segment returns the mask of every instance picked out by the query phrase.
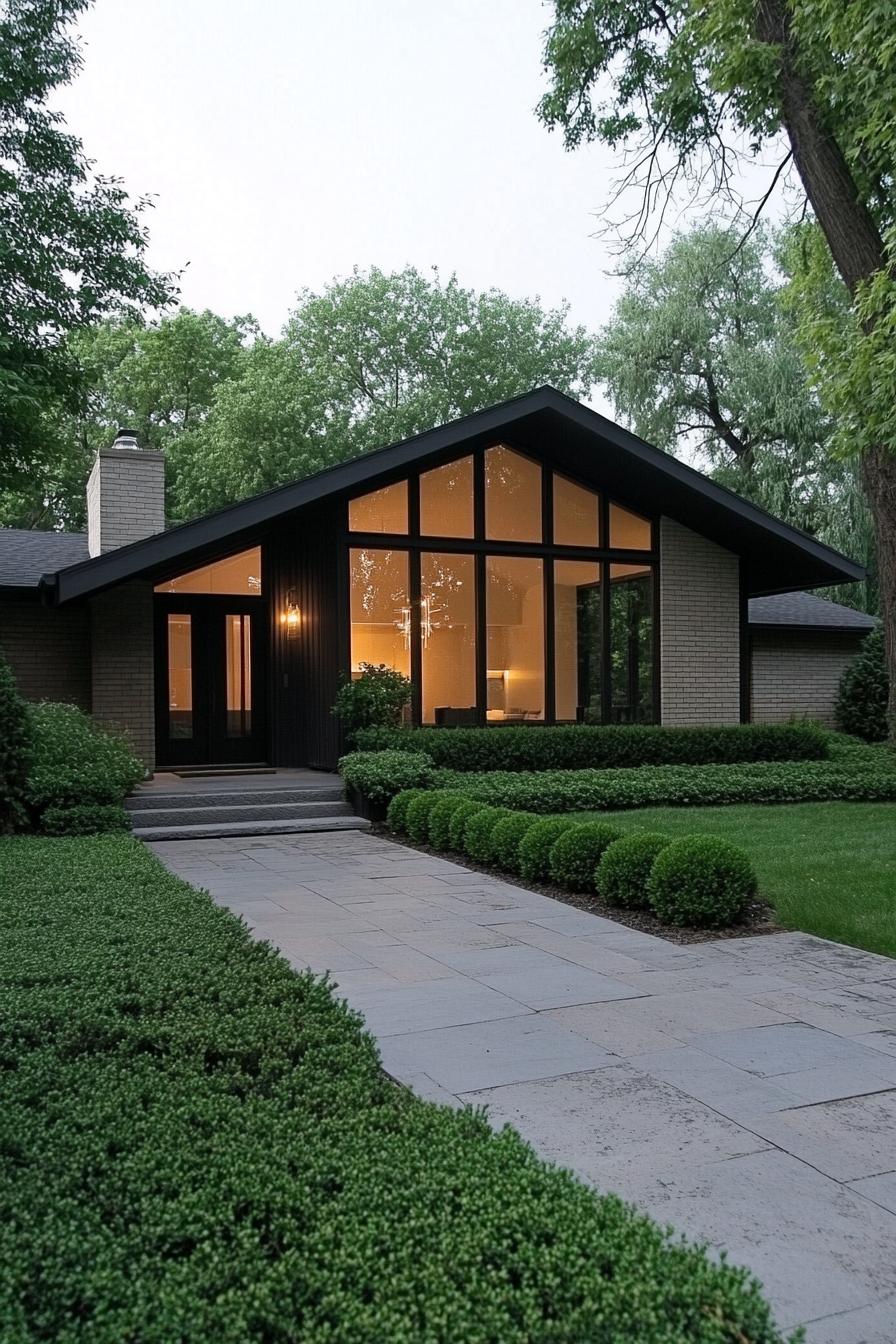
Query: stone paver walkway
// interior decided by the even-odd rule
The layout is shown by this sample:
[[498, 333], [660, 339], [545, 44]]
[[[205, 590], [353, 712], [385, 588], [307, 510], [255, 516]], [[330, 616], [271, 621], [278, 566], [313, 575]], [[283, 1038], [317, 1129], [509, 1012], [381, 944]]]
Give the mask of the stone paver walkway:
[[614, 1190], [680, 1231], [723, 1248], [760, 1277], [784, 1327], [807, 1322], [810, 1344], [892, 1344], [896, 1337], [896, 962], [798, 933], [681, 947], [372, 835], [347, 833], [154, 844], [153, 851], [173, 870], [243, 917], [258, 936], [276, 943], [295, 966], [329, 972], [379, 1040], [385, 1067], [425, 1097], [487, 1105], [494, 1124], [512, 1123], [546, 1157], [567, 1166], [603, 1190]]

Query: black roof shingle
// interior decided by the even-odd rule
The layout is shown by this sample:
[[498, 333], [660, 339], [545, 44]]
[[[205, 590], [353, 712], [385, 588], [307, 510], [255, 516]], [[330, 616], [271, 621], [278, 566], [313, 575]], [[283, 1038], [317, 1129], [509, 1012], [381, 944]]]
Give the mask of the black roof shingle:
[[0, 528], [0, 588], [28, 589], [37, 588], [43, 574], [55, 572], [88, 559], [87, 535], [83, 533], [67, 533], [5, 528]]
[[779, 595], [751, 598], [748, 604], [748, 621], [750, 626], [806, 628], [861, 632], [871, 630], [877, 623], [877, 618], [806, 592], [798, 591]]

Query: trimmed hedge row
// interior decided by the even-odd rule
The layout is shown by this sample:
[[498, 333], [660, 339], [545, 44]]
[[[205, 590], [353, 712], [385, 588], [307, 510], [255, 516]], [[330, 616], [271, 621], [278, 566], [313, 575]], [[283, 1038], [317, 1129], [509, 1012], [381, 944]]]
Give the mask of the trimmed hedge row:
[[661, 805], [676, 806], [740, 803], [776, 803], [818, 801], [896, 801], [896, 758], [879, 752], [879, 759], [871, 760], [858, 756], [826, 762], [760, 763], [725, 766], [667, 766], [625, 770], [546, 771], [541, 773], [492, 772], [472, 775], [454, 771], [437, 771], [433, 781], [437, 788], [462, 788], [469, 796], [494, 806], [545, 813], [627, 809]]
[[361, 751], [345, 755], [338, 761], [338, 768], [347, 788], [365, 795], [371, 802], [385, 804], [400, 791], [430, 787], [433, 781], [434, 771], [432, 758], [421, 752], [405, 752], [397, 750]]
[[529, 881], [551, 881], [576, 892], [596, 889], [610, 904], [629, 909], [650, 908], [666, 923], [696, 927], [717, 927], [735, 922], [757, 889], [756, 876], [745, 853], [725, 840], [710, 836], [692, 836], [676, 840], [664, 835], [640, 833], [625, 835], [607, 822], [577, 822], [571, 817], [547, 817], [512, 811], [466, 798], [459, 792], [415, 791], [395, 797], [387, 818], [392, 829], [416, 842], [466, 855], [475, 862], [498, 866]]
[[814, 724], [747, 725], [712, 727], [667, 727], [650, 725], [477, 728], [365, 728], [357, 734], [356, 745], [359, 750], [425, 752], [439, 767], [466, 772], [500, 770], [514, 771], [630, 767], [671, 764], [719, 764], [755, 761], [821, 760], [829, 756], [826, 732]]
[[373, 1040], [325, 981], [298, 974], [267, 944], [252, 941], [242, 923], [172, 876], [128, 836], [59, 841], [22, 837], [0, 841], [0, 992], [3, 1002], [0, 1131], [5, 1173], [0, 1189], [0, 1338], [19, 1341], [245, 1344], [246, 1340], [412, 1344], [419, 1340], [463, 1340], [475, 1344], [611, 1340], [616, 1344], [783, 1344], [753, 1277], [680, 1240], [613, 1196], [600, 1196], [567, 1172], [541, 1162], [511, 1128], [494, 1134], [483, 1115], [422, 1103], [383, 1074]]

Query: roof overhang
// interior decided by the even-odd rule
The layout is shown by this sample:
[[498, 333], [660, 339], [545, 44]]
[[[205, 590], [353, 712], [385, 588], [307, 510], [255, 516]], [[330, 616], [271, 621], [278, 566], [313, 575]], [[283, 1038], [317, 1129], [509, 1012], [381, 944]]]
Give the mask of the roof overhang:
[[44, 577], [42, 583], [58, 604], [76, 600], [134, 579], [158, 579], [201, 564], [220, 554], [257, 544], [274, 525], [288, 515], [338, 497], [387, 484], [418, 464], [436, 465], [480, 445], [501, 440], [545, 458], [553, 466], [597, 486], [642, 511], [670, 517], [740, 555], [747, 594], [753, 596], [855, 581], [864, 577], [864, 567], [778, 519], [576, 401], [546, 387], [353, 460]]

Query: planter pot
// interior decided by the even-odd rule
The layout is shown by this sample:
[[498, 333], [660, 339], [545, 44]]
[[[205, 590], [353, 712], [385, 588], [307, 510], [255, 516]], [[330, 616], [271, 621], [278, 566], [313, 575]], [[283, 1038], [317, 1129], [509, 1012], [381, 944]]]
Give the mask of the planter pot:
[[389, 803], [371, 799], [361, 792], [350, 787], [347, 791], [347, 799], [356, 814], [374, 823], [381, 823], [385, 821]]

